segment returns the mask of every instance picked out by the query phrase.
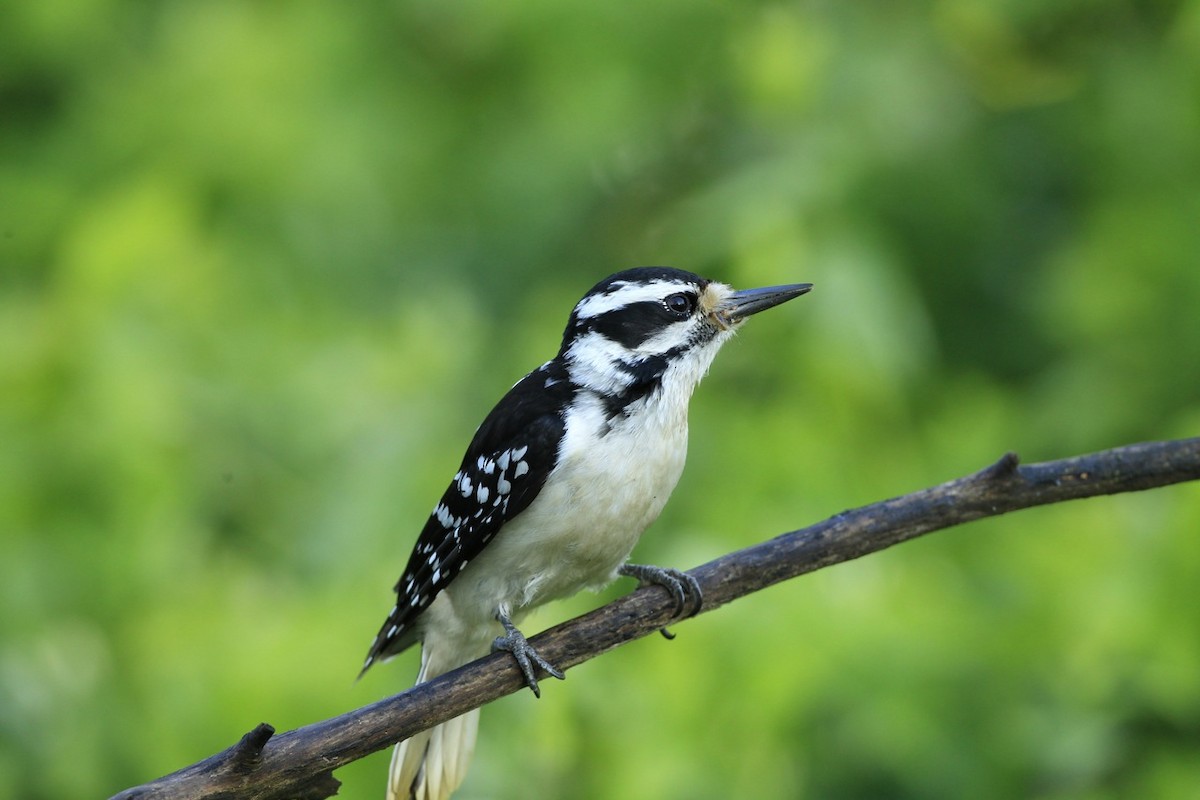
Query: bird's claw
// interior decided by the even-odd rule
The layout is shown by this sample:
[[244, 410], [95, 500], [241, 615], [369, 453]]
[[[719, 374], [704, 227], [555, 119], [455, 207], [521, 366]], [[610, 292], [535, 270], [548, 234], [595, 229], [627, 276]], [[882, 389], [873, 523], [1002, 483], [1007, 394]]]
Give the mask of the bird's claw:
[[565, 674], [547, 661], [530, 645], [525, 637], [505, 615], [498, 615], [498, 619], [507, 633], [495, 639], [492, 646], [493, 652], [503, 650], [511, 653], [516, 661], [525, 679], [526, 683], [536, 697], [540, 698], [540, 689], [536, 673], [535, 666], [541, 668], [548, 674], [561, 680], [565, 680]]
[[[662, 586], [670, 592], [676, 603], [675, 614], [676, 619], [693, 616], [699, 613], [703, 604], [703, 593], [697, 579], [690, 574], [681, 570], [644, 565], [627, 564], [620, 566], [619, 574], [637, 579], [641, 586], [652, 585]], [[673, 634], [663, 633], [668, 638], [673, 638]]]

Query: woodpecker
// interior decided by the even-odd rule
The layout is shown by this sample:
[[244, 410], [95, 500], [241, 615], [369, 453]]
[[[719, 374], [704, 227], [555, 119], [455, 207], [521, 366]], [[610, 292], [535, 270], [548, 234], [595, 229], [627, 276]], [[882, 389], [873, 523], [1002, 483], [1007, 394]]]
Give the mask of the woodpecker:
[[[560, 680], [564, 674], [540, 656], [515, 624], [529, 609], [587, 588], [600, 589], [621, 575], [664, 586], [674, 595], [677, 616], [698, 611], [702, 602], [699, 583], [681, 571], [626, 563], [642, 532], [656, 519], [681, 475], [686, 455], [689, 399], [718, 351], [748, 317], [810, 291], [811, 283], [739, 291], [676, 268], [644, 267], [616, 273], [595, 285], [571, 311], [558, 354], [515, 384], [478, 427], [459, 468], [425, 525], [395, 588], [397, 601], [370, 648], [362, 671], [420, 641], [419, 684], [499, 649], [510, 651], [534, 694], [540, 696], [537, 667]], [[444, 800], [460, 785], [475, 746], [478, 708], [396, 745], [386, 793], [389, 799]]]

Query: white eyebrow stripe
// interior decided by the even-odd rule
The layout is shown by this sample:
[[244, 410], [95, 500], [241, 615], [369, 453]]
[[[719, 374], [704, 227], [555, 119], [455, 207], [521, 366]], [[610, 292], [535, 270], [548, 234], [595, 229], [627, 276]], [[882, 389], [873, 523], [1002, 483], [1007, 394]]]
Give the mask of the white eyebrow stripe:
[[657, 280], [646, 284], [640, 283], [636, 284], [622, 283], [615, 291], [605, 294], [586, 297], [575, 307], [579, 319], [589, 319], [637, 302], [654, 301], [661, 300], [670, 293], [670, 289], [696, 292], [695, 286], [674, 281]]

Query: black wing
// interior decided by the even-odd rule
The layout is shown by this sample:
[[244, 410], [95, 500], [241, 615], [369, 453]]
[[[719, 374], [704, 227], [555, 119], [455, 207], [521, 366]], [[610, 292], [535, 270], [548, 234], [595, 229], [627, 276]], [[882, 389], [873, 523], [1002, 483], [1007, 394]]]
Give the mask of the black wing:
[[377, 635], [369, 651], [363, 672], [379, 657], [397, 654], [418, 640], [414, 622], [436, 597], [509, 521], [530, 505], [541, 489], [554, 465], [564, 428], [563, 412], [570, 401], [573, 389], [561, 365], [553, 360], [519, 381], [492, 410], [476, 432], [459, 469], [422, 530], [403, 573], [395, 588], [398, 601]]

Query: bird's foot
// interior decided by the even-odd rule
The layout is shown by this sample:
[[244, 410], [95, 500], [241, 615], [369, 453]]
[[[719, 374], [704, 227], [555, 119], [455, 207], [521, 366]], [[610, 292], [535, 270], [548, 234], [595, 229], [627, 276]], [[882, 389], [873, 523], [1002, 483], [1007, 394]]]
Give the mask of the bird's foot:
[[[656, 585], [664, 587], [670, 592], [676, 603], [675, 614], [676, 619], [693, 616], [701, 610], [703, 603], [703, 594], [698, 581], [690, 574], [676, 569], [626, 563], [619, 568], [619, 575], [636, 578], [641, 586]], [[674, 637], [663, 628], [664, 635], [669, 639]]]
[[495, 639], [492, 646], [493, 652], [500, 650], [508, 651], [513, 655], [529, 687], [536, 697], [540, 698], [540, 689], [537, 678], [535, 667], [540, 667], [548, 674], [561, 680], [565, 680], [565, 674], [547, 661], [529, 644], [526, 638], [504, 613], [498, 613], [497, 618], [506, 631], [505, 635]]

